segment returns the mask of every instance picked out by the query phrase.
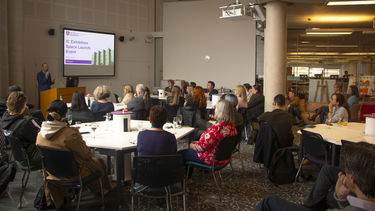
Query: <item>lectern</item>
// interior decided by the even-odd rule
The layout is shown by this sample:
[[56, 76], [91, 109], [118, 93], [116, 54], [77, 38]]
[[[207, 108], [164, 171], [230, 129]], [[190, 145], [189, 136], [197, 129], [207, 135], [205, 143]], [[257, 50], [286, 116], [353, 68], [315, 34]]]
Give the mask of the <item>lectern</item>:
[[71, 103], [72, 99], [72, 94], [77, 90], [79, 90], [85, 94], [86, 94], [86, 88], [84, 87], [70, 87], [66, 88], [54, 88], [40, 92], [40, 108], [45, 118], [46, 117], [47, 111], [47, 110], [51, 102], [57, 99], [60, 99], [60, 97], [67, 103]]

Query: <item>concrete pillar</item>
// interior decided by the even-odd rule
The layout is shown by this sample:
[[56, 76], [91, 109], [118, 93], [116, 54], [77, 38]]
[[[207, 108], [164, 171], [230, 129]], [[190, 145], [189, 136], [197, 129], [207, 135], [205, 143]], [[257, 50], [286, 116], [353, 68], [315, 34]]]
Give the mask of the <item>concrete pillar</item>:
[[24, 60], [24, 41], [23, 36], [24, 32], [23, 9], [23, 0], [13, 0], [8, 2], [8, 43], [8, 47], [9, 79], [9, 85], [18, 85], [25, 89], [25, 83]]
[[286, 90], [286, 50], [287, 34], [286, 11], [286, 3], [278, 1], [273, 1], [266, 4], [266, 26], [265, 30], [264, 55], [264, 84], [265, 106], [265, 111], [272, 111], [273, 107], [272, 105], [274, 96], [278, 94], [285, 94]]

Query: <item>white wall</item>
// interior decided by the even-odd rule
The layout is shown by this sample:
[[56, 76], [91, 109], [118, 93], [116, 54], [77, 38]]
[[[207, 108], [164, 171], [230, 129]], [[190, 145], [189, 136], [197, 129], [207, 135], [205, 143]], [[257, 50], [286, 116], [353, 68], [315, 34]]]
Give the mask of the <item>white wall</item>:
[[[111, 32], [125, 36], [125, 42], [119, 42], [117, 39], [115, 46], [116, 56], [115, 60], [116, 76], [111, 78], [80, 78], [80, 86], [85, 86], [88, 93], [92, 93], [96, 86], [100, 84], [110, 85], [113, 93], [122, 94], [122, 86], [128, 83], [134, 85], [137, 83], [143, 83], [149, 86], [153, 85], [154, 76], [153, 72], [154, 60], [154, 43], [145, 43], [145, 38], [154, 28], [154, 1], [146, 0], [69, 0], [64, 1], [42, 0], [24, 0], [24, 53], [26, 78], [26, 82], [25, 86], [29, 93], [26, 93], [33, 103], [37, 103], [37, 90], [36, 75], [42, 63], [47, 61], [52, 77], [56, 77], [56, 84], [52, 87], [65, 87], [66, 80], [63, 76], [62, 67], [62, 28], [65, 27]], [[47, 32], [49, 28], [55, 28], [55, 36], [49, 36]], [[135, 36], [135, 40], [131, 41], [126, 40], [128, 36]]]
[[[163, 45], [163, 79], [184, 79], [188, 81], [195, 81], [199, 85], [205, 87], [208, 80], [214, 80], [217, 88], [222, 86], [229, 88], [234, 88], [237, 84], [249, 83], [253, 84], [255, 80], [255, 22], [251, 20], [238, 20], [234, 21], [219, 19], [221, 13], [219, 7], [229, 4], [229, 1], [219, 0], [205, 0], [207, 1], [177, 2], [164, 3], [163, 14], [164, 18], [163, 25], [163, 32], [164, 36]], [[206, 55], [212, 58], [208, 61], [203, 60]]]

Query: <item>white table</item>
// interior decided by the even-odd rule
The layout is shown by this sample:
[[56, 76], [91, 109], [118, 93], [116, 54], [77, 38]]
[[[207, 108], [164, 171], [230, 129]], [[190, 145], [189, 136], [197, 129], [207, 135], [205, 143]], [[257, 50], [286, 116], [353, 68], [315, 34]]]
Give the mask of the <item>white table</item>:
[[[109, 171], [111, 166], [110, 157], [114, 155], [116, 162], [115, 167], [117, 186], [117, 199], [120, 205], [124, 203], [124, 198], [122, 188], [122, 182], [125, 177], [125, 170], [124, 155], [129, 153], [136, 152], [136, 145], [138, 133], [138, 125], [144, 129], [151, 128], [151, 124], [147, 121], [131, 120], [131, 132], [117, 132], [113, 131], [112, 125], [113, 121], [106, 121], [90, 123], [83, 123], [76, 126], [80, 126], [80, 132], [86, 134], [81, 134], [86, 143], [87, 147], [95, 148], [98, 152], [102, 154], [107, 155], [107, 164]], [[194, 128], [188, 127], [183, 127], [179, 129], [169, 128], [173, 125], [167, 122], [164, 126], [164, 129], [174, 134], [177, 140], [179, 140], [190, 133], [194, 130]], [[95, 138], [90, 126], [91, 124], [99, 125], [95, 132]]]
[[[335, 123], [331, 126], [326, 124], [318, 124], [314, 126], [316, 127], [310, 128], [304, 128], [304, 130], [315, 133], [320, 134], [325, 141], [332, 144], [332, 161], [336, 161], [336, 154], [337, 146], [342, 146], [341, 140], [344, 140], [357, 143], [362, 141], [370, 143], [375, 145], [375, 137], [365, 135], [365, 124], [363, 123], [349, 122], [347, 126], [341, 125]], [[302, 133], [299, 131], [300, 135]]]

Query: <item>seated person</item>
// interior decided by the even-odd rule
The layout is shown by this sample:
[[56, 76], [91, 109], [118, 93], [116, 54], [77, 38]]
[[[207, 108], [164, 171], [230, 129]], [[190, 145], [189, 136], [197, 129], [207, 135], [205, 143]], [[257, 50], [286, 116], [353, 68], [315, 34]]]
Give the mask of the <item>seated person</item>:
[[246, 108], [249, 106], [247, 105], [248, 101], [247, 99], [245, 87], [241, 85], [237, 85], [235, 91], [235, 95], [236, 95], [238, 99], [238, 103], [236, 107], [237, 111], [240, 108]]
[[184, 102], [184, 98], [181, 95], [181, 91], [179, 87], [178, 86], [174, 86], [172, 89], [171, 95], [167, 97], [167, 101], [165, 106], [168, 112], [168, 120], [169, 122], [173, 122], [173, 116], [174, 118], [177, 114], [178, 109], [183, 106]]
[[[234, 136], [238, 133], [237, 132], [234, 122], [234, 112], [233, 105], [229, 101], [225, 100], [221, 100], [216, 104], [215, 113], [215, 118], [218, 122], [214, 125], [213, 125], [202, 134], [199, 141], [195, 141], [190, 143], [190, 149], [184, 150], [181, 151], [186, 161], [192, 161], [197, 162], [208, 165], [212, 165], [213, 162], [214, 152], [219, 142], [224, 138]], [[215, 162], [216, 167], [227, 164], [230, 160], [229, 158], [228, 160]], [[193, 170], [193, 168], [189, 168], [192, 170], [188, 174], [188, 178], [191, 178]]]
[[203, 88], [199, 86], [196, 86], [193, 91], [192, 98], [186, 102], [185, 106], [190, 107], [194, 109], [200, 109], [201, 119], [207, 120], [207, 110], [206, 112], [207, 103], [206, 96], [205, 96]]
[[134, 98], [134, 94], [133, 87], [130, 85], [125, 85], [124, 89], [124, 93], [125, 95], [121, 103], [124, 103], [122, 104], [126, 105]]
[[168, 93], [166, 94], [170, 94], [172, 91], [172, 89], [175, 83], [174, 80], [168, 80], [168, 87], [165, 88], [165, 91]]
[[93, 92], [96, 101], [92, 102], [91, 107], [92, 108], [90, 108], [93, 113], [105, 114], [114, 111], [114, 106], [112, 102], [108, 101], [109, 96], [110, 98], [111, 92], [108, 86], [104, 85], [100, 85], [94, 90], [94, 94]]
[[[52, 102], [47, 110], [48, 113], [47, 118], [48, 121], [43, 122], [40, 132], [37, 137], [36, 145], [55, 149], [68, 150], [72, 151], [76, 162], [78, 162], [82, 178], [84, 178], [97, 171], [101, 171], [104, 193], [108, 193], [110, 189], [109, 181], [106, 175], [104, 163], [95, 158], [90, 149], [86, 144], [77, 128], [69, 128], [65, 120], [65, 116], [67, 112], [67, 107], [64, 101], [56, 100]], [[51, 199], [56, 207], [59, 208], [64, 204], [64, 188], [55, 186], [51, 183], [48, 183], [45, 190], [47, 206], [51, 206]], [[95, 192], [100, 193], [100, 189], [99, 182], [92, 182], [89, 186], [90, 189]], [[51, 179], [62, 180], [47, 172], [48, 176], [47, 177]], [[68, 180], [71, 178], [63, 178], [64, 180]]]
[[288, 107], [288, 113], [289, 113], [294, 116], [292, 117], [297, 117], [298, 121], [296, 122], [300, 122], [303, 121], [302, 115], [303, 117], [305, 114], [305, 107], [304, 103], [302, 103], [299, 97], [298, 97], [293, 89], [290, 89], [288, 93], [288, 98], [289, 102]]
[[210, 100], [212, 100], [212, 95], [217, 94], [218, 94], [218, 92], [215, 88], [215, 83], [212, 81], [208, 81], [207, 84], [207, 90], [208, 96], [206, 97]]
[[177, 153], [177, 144], [175, 136], [171, 133], [163, 130], [163, 125], [166, 123], [168, 115], [167, 116], [167, 111], [163, 106], [156, 105], [151, 108], [150, 113], [149, 120], [153, 128], [139, 132], [138, 137], [137, 146], [138, 156], [151, 155], [168, 155]]
[[181, 80], [181, 95], [184, 99], [187, 94], [187, 87], [189, 83], [187, 81], [183, 80]]
[[355, 85], [351, 85], [348, 90], [348, 92], [349, 96], [347, 100], [348, 104], [349, 108], [350, 107], [354, 104], [358, 104], [359, 102], [359, 94], [358, 87]]
[[250, 84], [248, 83], [243, 84], [244, 88], [245, 86], [247, 100], [249, 100], [251, 96], [250, 93], [251, 95], [251, 88], [252, 88]]
[[193, 88], [193, 90], [196, 86], [196, 83], [194, 82], [190, 82], [190, 86], [194, 87]]
[[[1, 125], [2, 131], [6, 137], [11, 136], [18, 139], [19, 143], [15, 143], [16, 145], [23, 146], [29, 159], [31, 165], [37, 167], [41, 167], [41, 161], [42, 157], [39, 151], [35, 145], [37, 135], [40, 129], [38, 123], [30, 116], [24, 116], [23, 114], [26, 108], [27, 99], [23, 92], [19, 91], [14, 91], [9, 94], [7, 101], [7, 111], [3, 115], [1, 121]], [[25, 166], [29, 164], [25, 163], [20, 163]]]
[[193, 90], [194, 88], [191, 86], [187, 86], [186, 91], [186, 93], [184, 97], [185, 98], [184, 101], [184, 106], [187, 106], [188, 102], [191, 104], [192, 104], [192, 100]]
[[257, 205], [254, 211], [270, 211], [275, 210], [280, 211], [299, 210], [304, 211], [320, 209], [321, 210], [346, 210], [375, 210], [375, 189], [373, 188], [375, 183], [375, 171], [374, 167], [375, 159], [375, 145], [365, 142], [353, 143], [347, 142], [349, 143], [343, 143], [343, 147], [341, 156], [343, 171], [336, 169], [333, 167], [323, 167], [315, 184], [307, 200], [305, 201], [304, 206], [297, 205], [290, 202], [271, 195], [264, 198], [262, 202]]
[[248, 103], [247, 116], [247, 120], [250, 121], [257, 121], [257, 119], [263, 112], [264, 114], [264, 97], [262, 93], [261, 94], [261, 89], [260, 85], [253, 85], [252, 88], [252, 95]]
[[124, 108], [126, 110], [134, 112], [131, 115], [131, 119], [138, 120], [146, 120], [146, 114], [149, 110], [151, 106], [150, 94], [147, 87], [146, 87], [142, 84], [137, 84], [136, 89], [136, 97], [131, 100]]
[[345, 99], [345, 97], [341, 94], [333, 94], [331, 98], [331, 101], [329, 105], [329, 111], [328, 118], [327, 122], [333, 123], [342, 122], [348, 122], [348, 121], [350, 118], [350, 113], [349, 109], [346, 104]]
[[70, 116], [71, 116], [72, 120], [72, 124], [76, 124], [74, 123], [79, 122], [85, 123], [86, 122], [91, 122], [95, 121], [94, 115], [88, 108], [86, 104], [84, 94], [80, 91], [78, 90], [74, 92], [72, 96], [72, 103], [67, 113], [67, 117]]
[[260, 122], [262, 121], [266, 122], [271, 126], [275, 133], [277, 137], [280, 149], [281, 148], [291, 146], [293, 145], [293, 140], [294, 138], [292, 130], [293, 120], [293, 116], [286, 112], [285, 109], [285, 98], [283, 95], [279, 94], [274, 97], [274, 101], [273, 104], [275, 109], [271, 112], [266, 112], [260, 115], [258, 118]]

